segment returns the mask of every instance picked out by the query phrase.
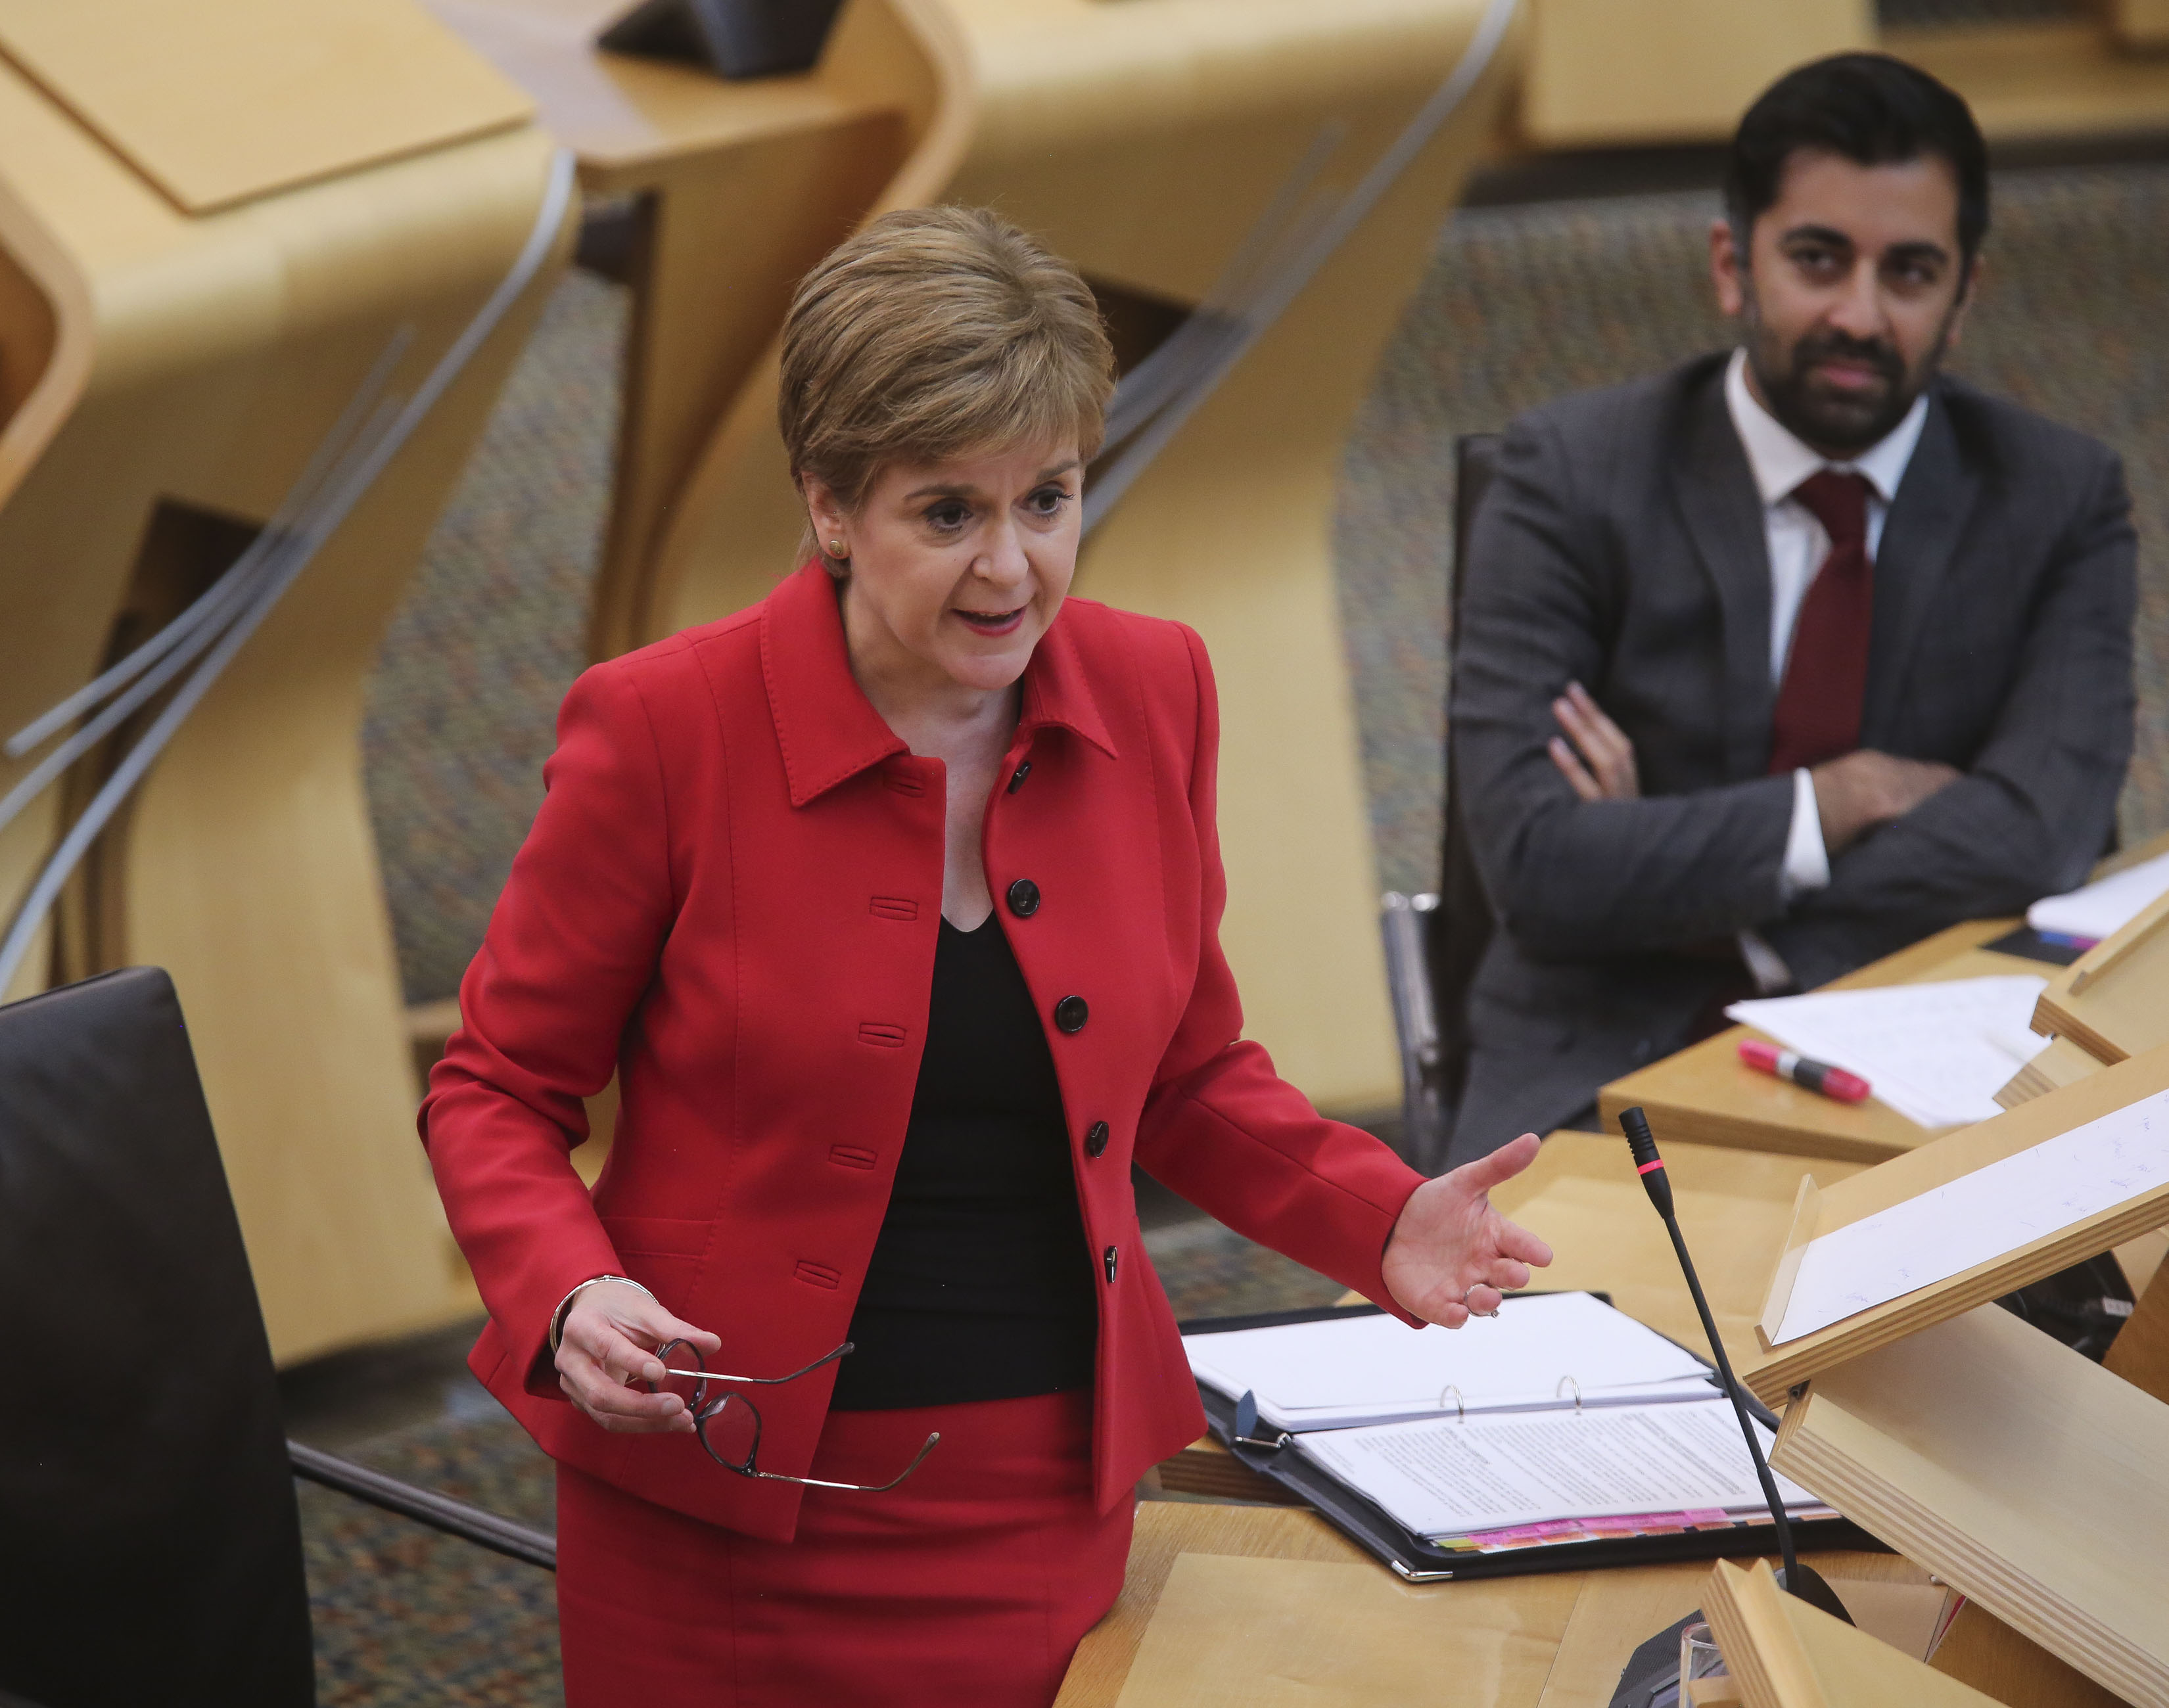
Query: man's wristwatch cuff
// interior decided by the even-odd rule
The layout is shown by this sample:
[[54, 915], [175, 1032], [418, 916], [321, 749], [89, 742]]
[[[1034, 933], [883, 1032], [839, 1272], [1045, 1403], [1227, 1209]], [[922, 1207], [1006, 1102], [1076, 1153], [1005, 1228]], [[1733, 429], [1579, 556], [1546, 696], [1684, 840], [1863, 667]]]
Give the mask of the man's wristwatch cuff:
[[629, 1277], [617, 1274], [602, 1274], [584, 1280], [568, 1291], [554, 1312], [549, 1327], [548, 1348], [553, 1357], [559, 1348], [564, 1321], [574, 1301], [589, 1288], [606, 1283], [619, 1283], [634, 1287], [653, 1300], [653, 1294], [642, 1285]]

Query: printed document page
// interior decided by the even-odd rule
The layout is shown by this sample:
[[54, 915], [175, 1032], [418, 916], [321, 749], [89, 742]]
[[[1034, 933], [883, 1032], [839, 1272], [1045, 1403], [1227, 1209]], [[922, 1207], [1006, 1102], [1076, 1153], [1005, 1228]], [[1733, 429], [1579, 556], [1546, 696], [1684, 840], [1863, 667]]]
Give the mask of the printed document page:
[[1361, 1314], [1313, 1322], [1185, 1336], [1185, 1345], [1195, 1377], [1231, 1397], [1254, 1392], [1262, 1420], [1279, 1429], [1301, 1431], [1476, 1411], [1573, 1404], [1577, 1391], [1585, 1405], [1707, 1396], [1707, 1364], [1588, 1292], [1510, 1297], [1496, 1318], [1475, 1318], [1458, 1331], [1412, 1329], [1391, 1316]]
[[[1487, 1416], [1322, 1433], [1298, 1438], [1298, 1448], [1419, 1535], [1436, 1537], [1559, 1519], [1705, 1509], [1763, 1510], [1760, 1486], [1729, 1402], [1719, 1398], [1700, 1402]], [[1779, 1475], [1776, 1483], [1788, 1508], [1816, 1504], [1808, 1492]], [[1773, 1437], [1757, 1423], [1766, 1455]]]
[[1852, 990], [1816, 992], [1800, 996], [1742, 1001], [1725, 1009], [1728, 1018], [1764, 1030], [1800, 1055], [1852, 1072], [1868, 1082], [1876, 1098], [1909, 1120], [1927, 1128], [1971, 1124], [2001, 1114], [1994, 1095], [2048, 1043], [2028, 1024], [2045, 979], [2020, 975]]
[[1869, 1216], [1816, 1237], [1806, 1246], [1774, 1344], [1785, 1344], [1857, 1313], [1966, 1271], [2169, 1182], [2169, 1091], [2149, 1097]]

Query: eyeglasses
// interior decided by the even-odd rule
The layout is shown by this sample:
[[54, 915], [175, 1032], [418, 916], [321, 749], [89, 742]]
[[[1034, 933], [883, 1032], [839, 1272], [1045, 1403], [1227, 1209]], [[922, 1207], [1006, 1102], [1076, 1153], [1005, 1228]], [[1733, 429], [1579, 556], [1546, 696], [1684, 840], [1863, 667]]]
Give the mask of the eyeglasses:
[[656, 1355], [665, 1365], [663, 1379], [645, 1383], [652, 1392], [676, 1394], [686, 1406], [702, 1448], [719, 1466], [744, 1477], [850, 1492], [880, 1493], [895, 1488], [917, 1469], [941, 1439], [939, 1432], [931, 1432], [909, 1465], [889, 1482], [869, 1485], [792, 1476], [759, 1469], [756, 1462], [763, 1423], [756, 1406], [732, 1386], [780, 1386], [812, 1373], [855, 1349], [848, 1340], [799, 1370], [777, 1377], [754, 1377], [706, 1372], [697, 1349], [680, 1339], [659, 1346]]

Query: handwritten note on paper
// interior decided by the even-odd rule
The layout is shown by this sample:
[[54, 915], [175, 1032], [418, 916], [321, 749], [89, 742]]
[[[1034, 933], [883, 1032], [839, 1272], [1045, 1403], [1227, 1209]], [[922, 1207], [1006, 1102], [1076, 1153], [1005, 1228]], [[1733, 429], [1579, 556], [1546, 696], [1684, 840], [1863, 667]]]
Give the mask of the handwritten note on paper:
[[2001, 1114], [1994, 1094], [2048, 1042], [2028, 1028], [2045, 979], [2022, 975], [1814, 993], [1735, 1003], [1726, 1009], [1727, 1017], [1764, 1030], [1803, 1056], [1842, 1067], [1868, 1080], [1876, 1098], [1910, 1120], [1930, 1128], [1969, 1124]]
[[1958, 1274], [2169, 1183], [2169, 1092], [2161, 1092], [1811, 1241], [1805, 1248], [1774, 1344], [1788, 1343], [1859, 1312]]

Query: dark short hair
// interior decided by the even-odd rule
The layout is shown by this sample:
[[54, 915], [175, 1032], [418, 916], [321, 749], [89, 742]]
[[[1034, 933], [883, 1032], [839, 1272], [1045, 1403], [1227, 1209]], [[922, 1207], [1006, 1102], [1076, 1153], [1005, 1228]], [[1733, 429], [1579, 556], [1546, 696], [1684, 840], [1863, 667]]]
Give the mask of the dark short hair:
[[1969, 269], [1990, 222], [1987, 149], [1964, 99], [1935, 78], [1895, 57], [1879, 53], [1844, 53], [1814, 61], [1788, 72], [1762, 93], [1744, 115], [1731, 145], [1724, 186], [1728, 216], [1744, 242], [1754, 221], [1777, 201], [1786, 163], [1800, 149], [1829, 152], [1865, 167], [1905, 163], [1932, 154], [1951, 166], [1958, 188], [1958, 234], [1964, 266]]

